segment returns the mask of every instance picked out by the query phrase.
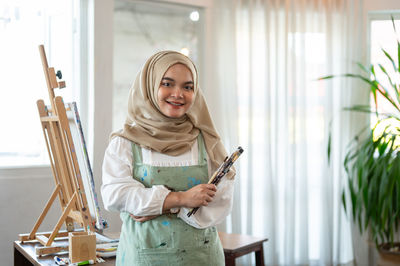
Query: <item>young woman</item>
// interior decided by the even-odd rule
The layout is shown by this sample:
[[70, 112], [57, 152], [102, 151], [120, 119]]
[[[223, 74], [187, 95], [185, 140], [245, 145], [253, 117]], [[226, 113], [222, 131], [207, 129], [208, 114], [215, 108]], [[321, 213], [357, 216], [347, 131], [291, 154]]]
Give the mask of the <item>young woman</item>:
[[[149, 58], [138, 75], [129, 93], [127, 118], [123, 129], [114, 133], [105, 154], [103, 165], [103, 182], [101, 190], [105, 209], [112, 211], [118, 211], [123, 222], [117, 256], [117, 265], [224, 265], [224, 254], [215, 225], [223, 221], [232, 209], [233, 185], [233, 172], [228, 174], [217, 187], [207, 183], [211, 175], [224, 160], [226, 153], [212, 122], [205, 100], [199, 88], [196, 67], [189, 58], [177, 52], [163, 50]], [[187, 213], [194, 207], [202, 207], [193, 215], [188, 218]]]

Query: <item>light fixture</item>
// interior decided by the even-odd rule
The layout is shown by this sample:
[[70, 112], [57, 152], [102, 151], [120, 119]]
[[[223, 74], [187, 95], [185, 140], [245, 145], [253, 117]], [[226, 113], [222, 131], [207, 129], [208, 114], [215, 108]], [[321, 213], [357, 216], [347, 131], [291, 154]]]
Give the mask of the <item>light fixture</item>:
[[199, 13], [198, 11], [194, 11], [190, 13], [190, 19], [193, 21], [198, 21], [199, 19]]
[[189, 56], [189, 49], [185, 47], [181, 49], [180, 52], [181, 53], [185, 55], [185, 56]]

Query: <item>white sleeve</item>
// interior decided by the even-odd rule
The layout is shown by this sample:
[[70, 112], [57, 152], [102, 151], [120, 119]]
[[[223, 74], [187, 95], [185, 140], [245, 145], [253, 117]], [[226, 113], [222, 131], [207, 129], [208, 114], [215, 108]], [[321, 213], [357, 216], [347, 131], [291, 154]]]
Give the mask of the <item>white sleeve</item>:
[[141, 183], [132, 178], [132, 153], [130, 141], [120, 137], [114, 137], [111, 141], [106, 149], [102, 168], [102, 180], [101, 193], [105, 209], [110, 211], [127, 212], [140, 216], [158, 215], [162, 213], [162, 209], [165, 198], [170, 192], [167, 188], [161, 185], [157, 185], [147, 188]]
[[188, 224], [192, 226], [200, 229], [216, 225], [222, 222], [228, 216], [232, 209], [233, 201], [234, 183], [234, 179], [223, 178], [217, 187], [217, 191], [212, 202], [210, 202], [208, 206], [202, 206], [195, 214], [188, 217], [187, 213], [192, 209], [181, 207], [178, 216], [180, 218]]

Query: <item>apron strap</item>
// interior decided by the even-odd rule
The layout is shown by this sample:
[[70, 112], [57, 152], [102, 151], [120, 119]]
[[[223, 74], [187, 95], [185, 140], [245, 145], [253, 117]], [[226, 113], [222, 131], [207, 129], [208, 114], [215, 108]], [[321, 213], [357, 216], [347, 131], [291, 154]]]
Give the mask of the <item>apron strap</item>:
[[202, 135], [201, 132], [198, 136], [197, 143], [198, 141], [198, 165], [202, 165], [207, 164], [207, 158], [206, 149], [204, 144], [204, 140]]
[[133, 142], [131, 142], [132, 150], [133, 160], [133, 164], [142, 164], [142, 150], [140, 146]]

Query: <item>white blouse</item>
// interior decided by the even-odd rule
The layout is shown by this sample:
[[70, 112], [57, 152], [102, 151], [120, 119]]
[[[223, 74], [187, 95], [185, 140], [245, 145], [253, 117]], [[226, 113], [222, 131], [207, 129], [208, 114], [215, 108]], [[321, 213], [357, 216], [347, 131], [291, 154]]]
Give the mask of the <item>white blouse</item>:
[[[102, 170], [102, 182], [101, 193], [105, 209], [111, 211], [123, 212], [124, 211], [131, 213], [136, 216], [146, 216], [162, 214], [162, 209], [165, 198], [171, 192], [164, 185], [155, 185], [150, 188], [146, 188], [143, 184], [132, 178], [133, 168], [133, 159], [131, 142], [121, 137], [116, 137], [111, 140], [108, 146], [105, 153]], [[187, 217], [187, 213], [191, 210], [189, 208], [181, 207], [178, 217], [190, 225], [197, 228], [204, 228], [216, 225], [222, 222], [232, 209], [233, 197], [234, 180], [223, 178], [217, 187], [217, 191], [211, 203], [207, 206], [202, 206], [192, 217]], [[198, 145], [196, 140], [190, 151], [178, 156], [171, 156], [162, 154], [142, 147], [142, 159], [144, 164], [155, 166], [189, 166], [198, 164]], [[210, 176], [215, 169], [210, 169], [210, 163], [208, 163], [209, 167], [208, 171]]]

